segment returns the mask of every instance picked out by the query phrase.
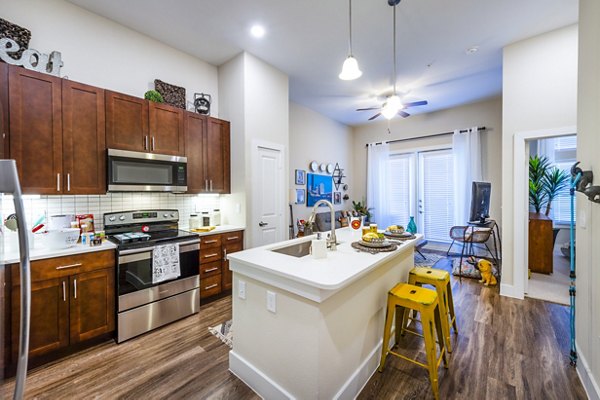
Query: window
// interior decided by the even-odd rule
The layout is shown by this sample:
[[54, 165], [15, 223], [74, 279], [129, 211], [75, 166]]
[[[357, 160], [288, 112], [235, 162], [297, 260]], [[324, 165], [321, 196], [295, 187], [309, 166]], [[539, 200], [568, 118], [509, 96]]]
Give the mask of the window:
[[390, 190], [389, 188], [390, 202], [389, 211], [391, 216], [390, 220], [395, 224], [407, 225], [411, 214], [412, 216], [414, 192], [413, 188], [414, 184], [414, 168], [412, 167], [414, 156], [411, 154], [399, 154], [390, 156]]
[[[538, 140], [538, 154], [547, 156], [552, 166], [556, 166], [570, 175], [570, 170], [572, 166], [576, 161], [576, 135], [557, 138]], [[556, 224], [570, 224], [570, 199], [569, 188], [567, 185], [553, 201], [550, 216]]]

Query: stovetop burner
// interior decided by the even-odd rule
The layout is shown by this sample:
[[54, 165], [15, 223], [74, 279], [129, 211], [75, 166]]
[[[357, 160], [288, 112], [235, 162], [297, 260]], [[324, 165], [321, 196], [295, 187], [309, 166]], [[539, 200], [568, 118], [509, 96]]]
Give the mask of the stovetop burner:
[[145, 233], [139, 232], [133, 232], [129, 233], [117, 234], [112, 236], [117, 242], [122, 243], [127, 243], [139, 241], [146, 241], [150, 240], [151, 236], [151, 235]]

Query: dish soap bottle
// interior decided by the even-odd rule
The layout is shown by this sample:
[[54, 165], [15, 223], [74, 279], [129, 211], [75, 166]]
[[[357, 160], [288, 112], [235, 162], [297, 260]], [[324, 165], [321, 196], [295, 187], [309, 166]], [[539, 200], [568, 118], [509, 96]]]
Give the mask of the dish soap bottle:
[[413, 234], [417, 233], [417, 227], [414, 218], [414, 216], [410, 216], [410, 220], [407, 227], [407, 231], [412, 234]]

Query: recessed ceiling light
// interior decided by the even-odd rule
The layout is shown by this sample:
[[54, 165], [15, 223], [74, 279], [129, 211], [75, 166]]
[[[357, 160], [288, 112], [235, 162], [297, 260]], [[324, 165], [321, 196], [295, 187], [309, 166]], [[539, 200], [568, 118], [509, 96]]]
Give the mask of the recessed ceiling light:
[[474, 46], [467, 48], [465, 51], [466, 54], [468, 55], [476, 53], [479, 49], [479, 46]]
[[252, 35], [253, 36], [257, 38], [262, 38], [265, 34], [266, 33], [265, 28], [261, 25], [256, 24], [251, 27], [250, 32]]

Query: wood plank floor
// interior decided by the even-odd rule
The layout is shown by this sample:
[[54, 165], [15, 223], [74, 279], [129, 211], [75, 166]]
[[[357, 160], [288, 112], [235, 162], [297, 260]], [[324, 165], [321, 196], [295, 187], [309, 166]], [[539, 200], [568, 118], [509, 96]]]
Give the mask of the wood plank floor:
[[[453, 279], [453, 290], [459, 326], [459, 335], [455, 340], [448, 371], [440, 367], [440, 394], [442, 399], [585, 399], [585, 393], [574, 369], [569, 366], [568, 307], [530, 299], [522, 301], [500, 297], [497, 288], [484, 288], [474, 280], [464, 279], [462, 285]], [[106, 343], [32, 371], [28, 377], [26, 398], [46, 399], [255, 399], [260, 398], [228, 371], [228, 348], [208, 332], [208, 328], [231, 317], [231, 298], [225, 298], [201, 308], [199, 314], [119, 345]], [[358, 399], [419, 399], [432, 397], [426, 370], [389, 356], [385, 371], [373, 374]], [[422, 339], [408, 335], [399, 345], [403, 352], [424, 357]], [[8, 381], [1, 387], [5, 398], [10, 398], [14, 382]]]

